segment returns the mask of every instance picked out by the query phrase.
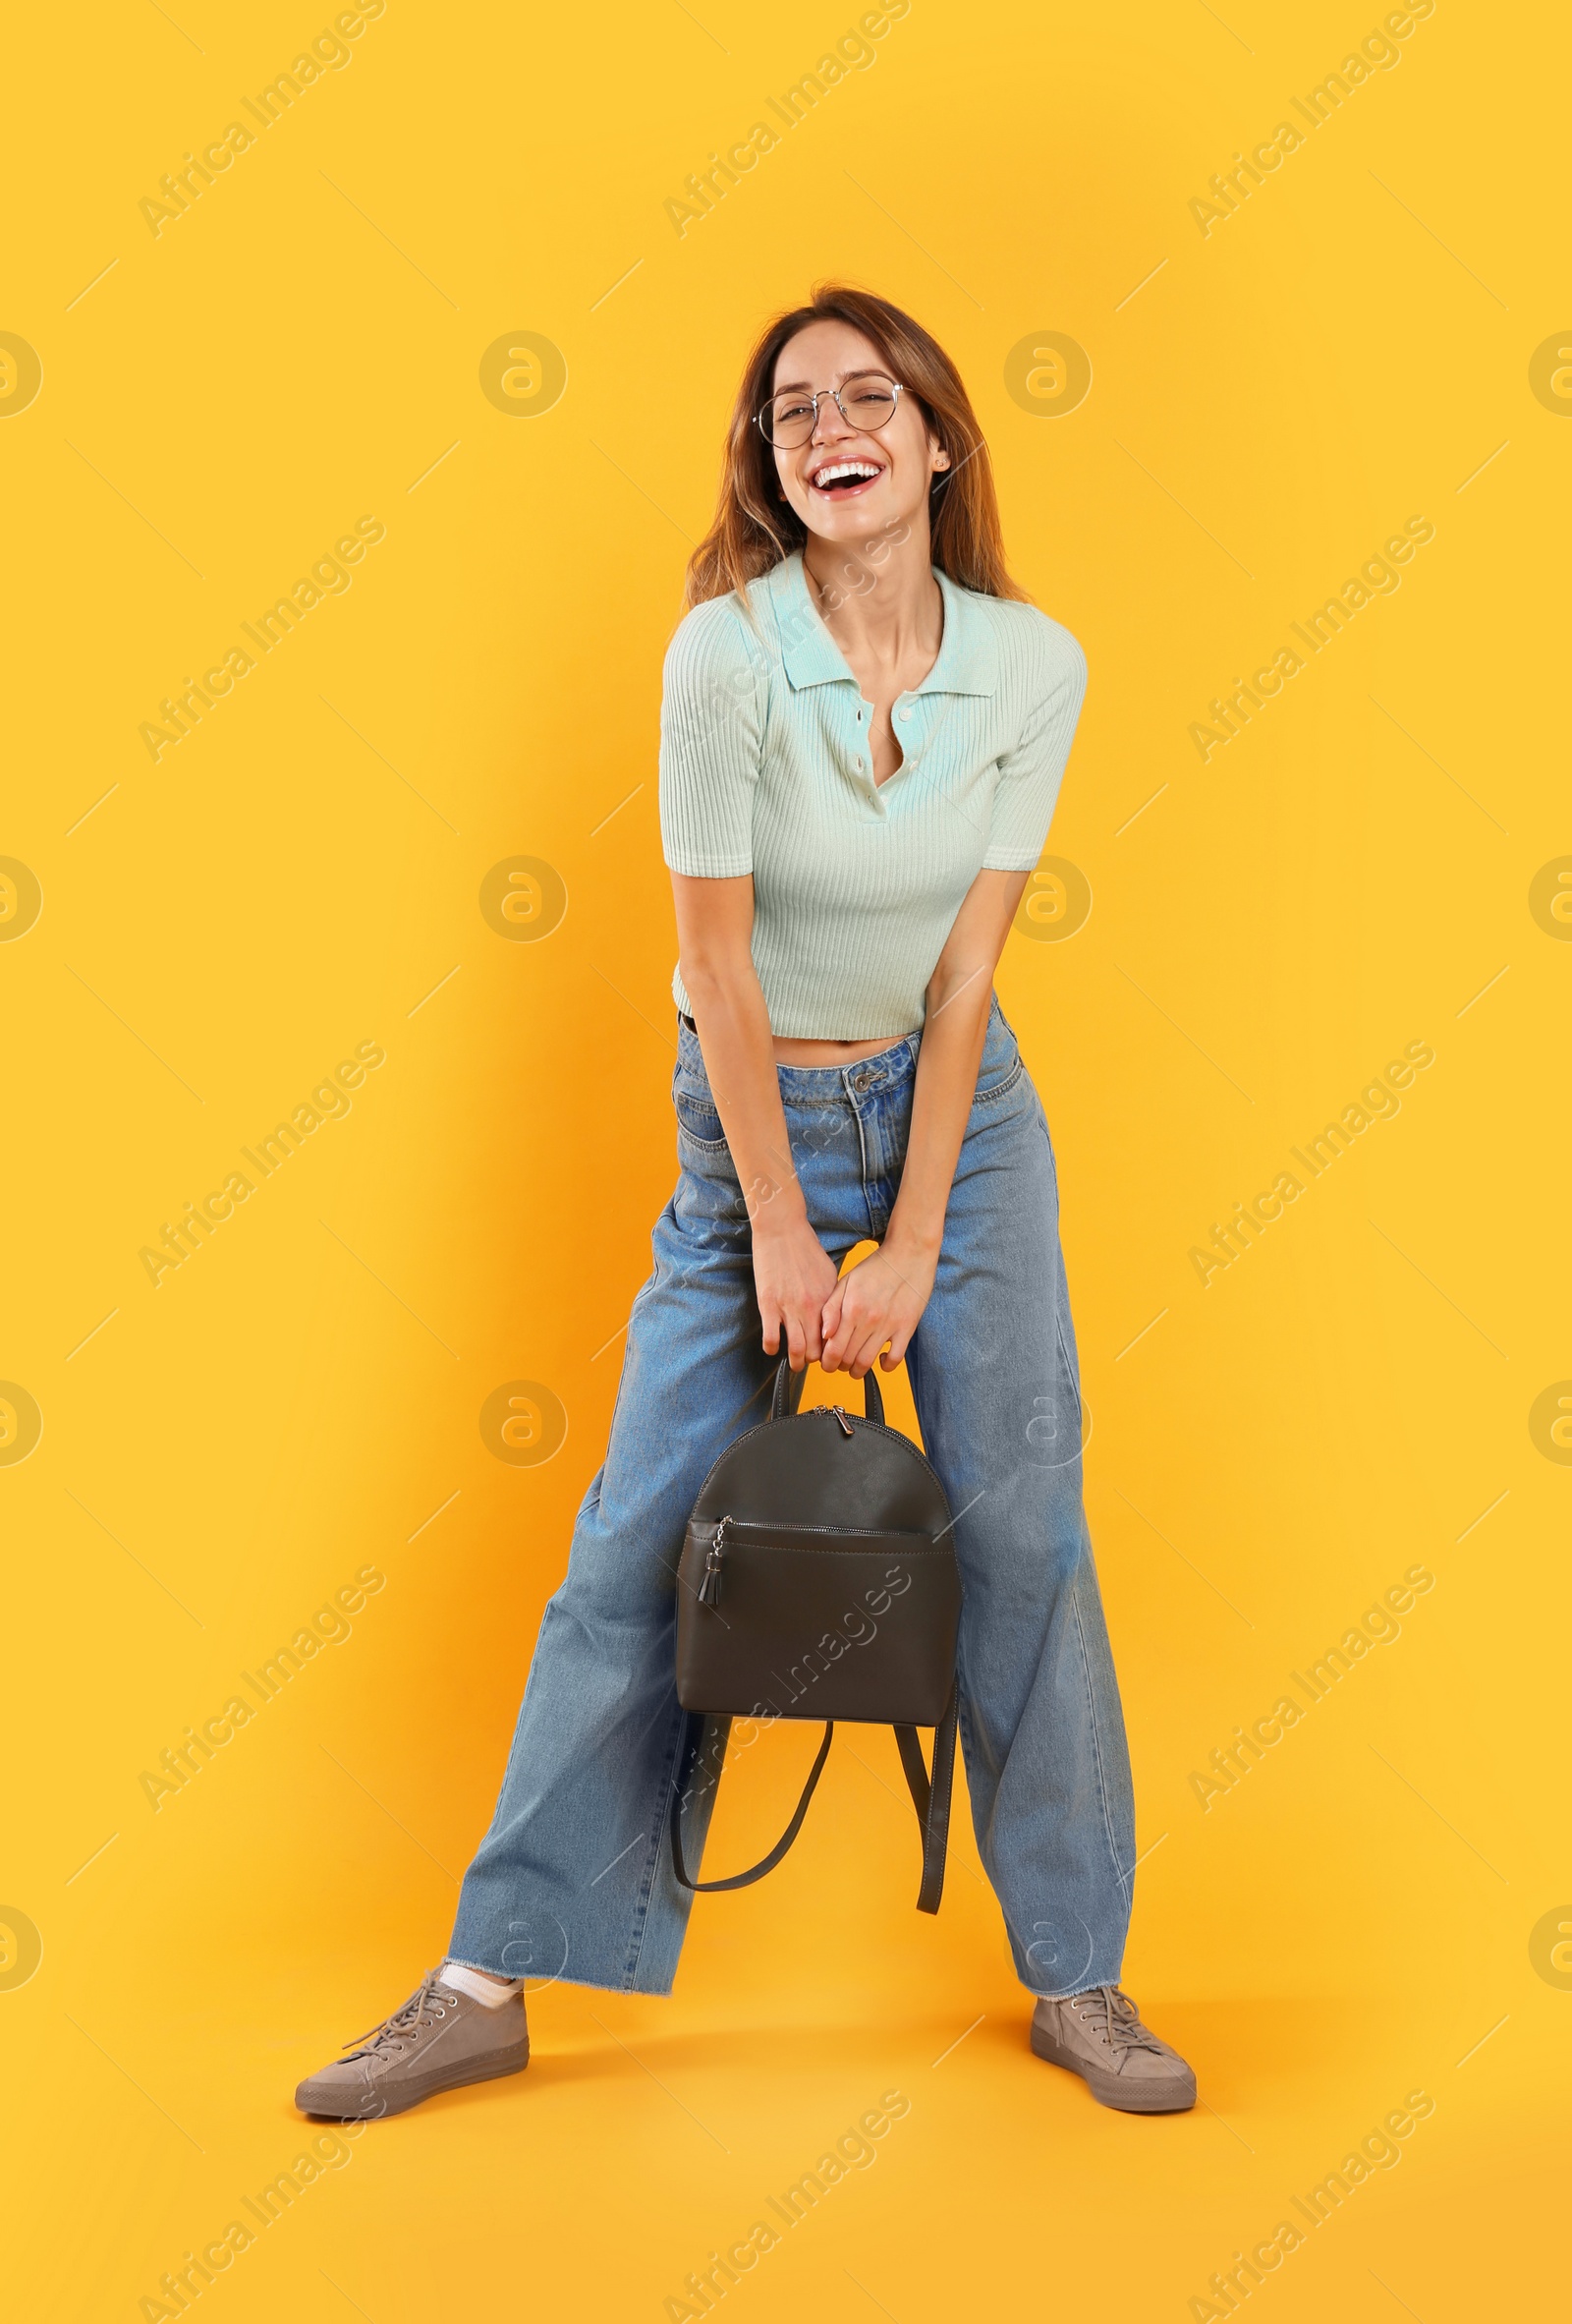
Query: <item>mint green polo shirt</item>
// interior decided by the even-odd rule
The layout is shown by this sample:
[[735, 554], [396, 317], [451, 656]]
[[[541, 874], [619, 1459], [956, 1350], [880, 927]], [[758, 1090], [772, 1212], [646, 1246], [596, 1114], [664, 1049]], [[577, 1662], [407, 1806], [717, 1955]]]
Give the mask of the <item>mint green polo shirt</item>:
[[[658, 793], [664, 857], [672, 871], [697, 878], [754, 877], [753, 956], [775, 1036], [811, 1039], [898, 1039], [923, 1025], [926, 990], [961, 904], [980, 870], [1032, 871], [1042, 851], [1085, 690], [1086, 660], [1074, 637], [1033, 606], [965, 590], [935, 569], [944, 612], [941, 650], [927, 677], [894, 704], [892, 721], [903, 764], [882, 785], [874, 783], [869, 740], [872, 710], [814, 602], [798, 553], [747, 588], [698, 606], [681, 622], [665, 658]], [[692, 1014], [678, 968], [672, 987], [678, 1007]]]

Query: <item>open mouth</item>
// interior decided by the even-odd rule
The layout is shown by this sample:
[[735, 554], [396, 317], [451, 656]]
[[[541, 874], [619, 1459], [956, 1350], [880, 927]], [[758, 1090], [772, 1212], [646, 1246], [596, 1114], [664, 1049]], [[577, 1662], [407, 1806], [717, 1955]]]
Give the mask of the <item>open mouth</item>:
[[843, 459], [827, 463], [812, 472], [809, 482], [814, 489], [828, 496], [851, 497], [866, 489], [883, 474], [882, 464], [861, 459]]

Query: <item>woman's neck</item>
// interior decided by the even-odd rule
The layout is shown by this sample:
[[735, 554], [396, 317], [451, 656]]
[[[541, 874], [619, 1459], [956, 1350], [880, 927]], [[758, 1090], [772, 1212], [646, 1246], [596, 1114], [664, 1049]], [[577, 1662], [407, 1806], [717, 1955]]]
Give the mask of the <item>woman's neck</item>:
[[921, 518], [890, 535], [877, 534], [850, 543], [831, 542], [811, 535], [802, 553], [814, 602], [852, 667], [889, 667], [936, 657], [943, 629], [943, 601], [931, 568], [931, 543], [926, 509]]

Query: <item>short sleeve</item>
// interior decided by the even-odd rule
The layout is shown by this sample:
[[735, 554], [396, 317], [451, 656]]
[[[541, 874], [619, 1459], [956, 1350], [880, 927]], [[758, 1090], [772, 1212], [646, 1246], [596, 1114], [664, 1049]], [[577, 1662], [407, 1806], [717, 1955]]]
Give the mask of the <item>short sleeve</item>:
[[747, 636], [745, 621], [731, 598], [718, 598], [698, 607], [681, 623], [667, 653], [664, 670], [659, 765], [659, 808], [664, 860], [671, 871], [694, 878], [727, 878], [752, 873], [754, 808], [763, 738], [767, 684], [761, 653]]
[[[1082, 649], [1070, 633], [1039, 613], [1032, 624], [1032, 643], [1021, 673], [1025, 709], [1018, 742], [1001, 757], [983, 869], [1030, 872], [1037, 866], [1049, 828], [1084, 696], [1088, 668]], [[1006, 662], [1015, 656], [1007, 647]]]

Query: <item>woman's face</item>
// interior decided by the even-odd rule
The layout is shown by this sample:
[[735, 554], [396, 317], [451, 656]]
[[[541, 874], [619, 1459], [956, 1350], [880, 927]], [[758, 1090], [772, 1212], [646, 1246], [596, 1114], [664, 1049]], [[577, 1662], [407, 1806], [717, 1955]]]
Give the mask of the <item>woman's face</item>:
[[887, 362], [864, 334], [846, 322], [828, 319], [811, 324], [789, 340], [777, 359], [772, 392], [777, 399], [788, 394], [800, 410], [811, 405], [814, 391], [839, 390], [849, 418], [844, 418], [829, 392], [821, 392], [814, 432], [802, 444], [774, 450], [776, 472], [784, 498], [814, 536], [833, 544], [861, 543], [874, 537], [891, 538], [915, 524], [926, 529], [928, 493], [933, 475], [949, 466], [949, 457], [928, 432], [920, 404], [908, 390], [896, 397], [894, 415], [882, 425], [859, 425], [869, 416], [881, 417], [873, 382], [892, 379]]

